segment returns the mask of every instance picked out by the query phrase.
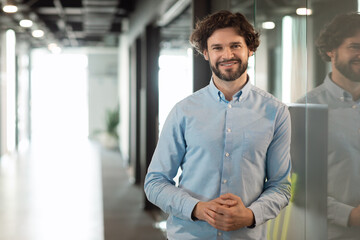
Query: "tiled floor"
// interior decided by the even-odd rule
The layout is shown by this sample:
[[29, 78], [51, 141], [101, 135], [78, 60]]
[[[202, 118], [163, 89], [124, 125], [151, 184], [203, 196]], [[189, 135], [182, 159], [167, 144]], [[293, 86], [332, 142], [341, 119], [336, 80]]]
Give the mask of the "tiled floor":
[[88, 141], [81, 142], [64, 142], [60, 145], [49, 142], [31, 146], [31, 150], [15, 155], [3, 157], [0, 161], [0, 240], [101, 240], [122, 239], [126, 240], [137, 239], [164, 239], [162, 232], [153, 227], [153, 218], [147, 213], [142, 210], [142, 189], [128, 183], [125, 169], [123, 167], [118, 152], [102, 150], [95, 144]]
[[104, 231], [106, 240], [117, 240], [121, 239], [128, 240], [159, 240], [166, 239], [163, 233], [154, 227], [155, 223], [155, 217], [159, 215], [150, 212], [146, 212], [143, 210], [144, 194], [141, 186], [135, 186], [128, 181], [127, 174], [120, 157], [119, 152], [106, 150], [101, 150], [102, 172], [103, 195], [104, 211]]

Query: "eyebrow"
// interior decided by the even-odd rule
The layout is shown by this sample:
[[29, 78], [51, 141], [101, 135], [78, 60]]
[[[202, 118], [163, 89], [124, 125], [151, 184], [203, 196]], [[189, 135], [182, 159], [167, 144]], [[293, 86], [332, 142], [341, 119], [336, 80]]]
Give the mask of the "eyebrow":
[[[214, 44], [210, 45], [210, 47], [214, 47], [223, 46], [223, 44]], [[230, 42], [230, 45], [239, 44], [240, 45], [244, 45], [240, 42]]]

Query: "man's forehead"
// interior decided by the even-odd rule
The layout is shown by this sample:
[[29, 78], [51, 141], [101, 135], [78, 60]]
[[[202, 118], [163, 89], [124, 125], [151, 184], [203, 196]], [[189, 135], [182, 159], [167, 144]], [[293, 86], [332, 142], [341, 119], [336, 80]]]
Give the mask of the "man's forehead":
[[360, 29], [356, 31], [354, 35], [351, 36], [344, 39], [343, 43], [360, 43]]
[[[245, 42], [245, 41], [244, 37], [235, 31], [235, 29], [227, 28], [223, 29], [218, 29], [213, 32], [213, 34], [207, 39], [208, 43], [209, 41], [214, 42], [218, 41], [225, 42]], [[230, 37], [232, 38], [229, 38]]]

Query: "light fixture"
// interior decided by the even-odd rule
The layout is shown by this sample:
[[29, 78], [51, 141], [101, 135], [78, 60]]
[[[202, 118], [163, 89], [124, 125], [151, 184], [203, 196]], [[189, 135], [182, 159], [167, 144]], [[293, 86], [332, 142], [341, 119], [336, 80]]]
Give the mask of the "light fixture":
[[32, 31], [32, 36], [36, 38], [40, 38], [44, 36], [44, 31], [42, 30], [38, 30], [40, 29]]
[[20, 26], [25, 28], [29, 28], [33, 25], [33, 21], [32, 21], [29, 19], [24, 19], [20, 21], [19, 24]]
[[312, 15], [312, 9], [306, 8], [300, 8], [296, 9], [296, 14], [302, 16], [308, 15], [306, 16]]
[[48, 43], [48, 48], [52, 53], [57, 54], [61, 53], [61, 48], [55, 43], [50, 43], [49, 45]]
[[14, 13], [18, 11], [18, 7], [16, 5], [14, 0], [5, 0], [3, 3], [3, 11], [7, 13]]
[[265, 29], [270, 29], [268, 30], [273, 29], [275, 28], [275, 23], [271, 21], [267, 21], [262, 23], [262, 28]]

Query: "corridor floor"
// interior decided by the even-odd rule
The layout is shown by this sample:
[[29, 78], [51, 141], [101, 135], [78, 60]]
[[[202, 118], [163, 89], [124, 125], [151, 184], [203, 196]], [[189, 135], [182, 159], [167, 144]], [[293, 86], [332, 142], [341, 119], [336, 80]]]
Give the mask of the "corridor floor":
[[154, 227], [154, 219], [152, 215], [142, 210], [143, 194], [142, 189], [129, 183], [126, 171], [121, 160], [119, 152], [102, 149], [99, 145], [86, 140], [77, 142], [70, 140], [59, 145], [49, 142], [31, 146], [29, 150], [9, 156], [2, 157], [0, 161], [0, 240], [110, 240], [114, 239], [121, 240], [165, 239], [164, 233]]

